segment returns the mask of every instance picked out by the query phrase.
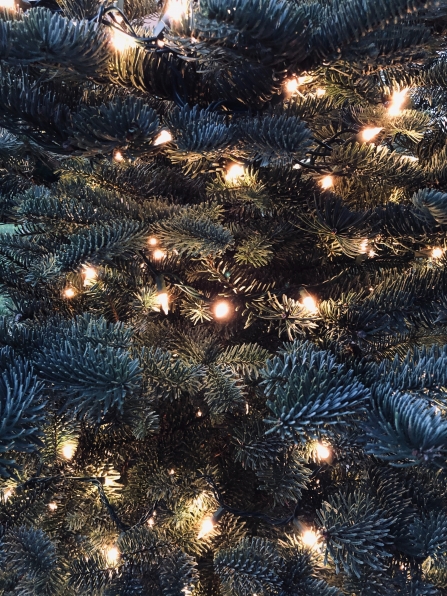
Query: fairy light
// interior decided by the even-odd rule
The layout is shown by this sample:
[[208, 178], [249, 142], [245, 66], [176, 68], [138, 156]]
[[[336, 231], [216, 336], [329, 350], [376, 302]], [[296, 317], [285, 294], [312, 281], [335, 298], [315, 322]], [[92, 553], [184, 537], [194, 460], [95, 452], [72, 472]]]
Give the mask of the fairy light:
[[120, 162], [124, 160], [124, 158], [121, 152], [122, 151], [116, 150], [113, 156], [113, 157], [115, 161]]
[[316, 532], [310, 529], [307, 530], [302, 533], [301, 538], [302, 544], [309, 548], [312, 549], [316, 547], [318, 543], [318, 536]]
[[135, 48], [137, 45], [136, 41], [129, 35], [118, 28], [112, 27], [111, 42], [115, 50], [119, 52], [122, 52], [132, 48]]
[[104, 479], [104, 486], [111, 486], [115, 483], [114, 482], [113, 478], [109, 476], [105, 476]]
[[55, 511], [57, 508], [57, 504], [53, 502], [52, 502], [48, 504], [48, 508], [52, 511]]
[[173, 475], [175, 474], [175, 470], [174, 469], [170, 469], [172, 470], [169, 470], [169, 475]]
[[361, 138], [364, 142], [368, 142], [370, 141], [378, 135], [383, 129], [383, 127], [369, 127], [360, 132], [360, 136], [361, 134]]
[[201, 524], [200, 530], [197, 537], [199, 539], [203, 538], [205, 536], [214, 530], [214, 525], [213, 520], [211, 516], [204, 518]]
[[434, 259], [438, 259], [442, 257], [444, 253], [444, 250], [440, 247], [434, 247], [431, 253], [431, 257]]
[[151, 237], [148, 242], [150, 246], [155, 246], [159, 243], [158, 242], [157, 238], [153, 237]]
[[217, 319], [224, 319], [228, 317], [230, 315], [231, 311], [231, 307], [229, 302], [225, 300], [221, 300], [215, 304], [213, 308], [214, 316]]
[[322, 189], [326, 190], [334, 186], [334, 180], [333, 176], [329, 175], [327, 175], [320, 180], [320, 185], [322, 188]]
[[148, 523], [149, 527], [153, 527], [155, 523], [155, 521], [153, 517], [152, 517], [148, 519]]
[[243, 166], [239, 164], [235, 163], [229, 167], [225, 176], [225, 179], [230, 182], [234, 182], [238, 179], [244, 176], [245, 172], [245, 170]]
[[317, 443], [316, 448], [316, 452], [318, 459], [322, 460], [326, 460], [330, 458], [331, 456], [331, 451], [328, 446], [321, 443]]
[[166, 253], [164, 251], [160, 249], [157, 249], [153, 251], [152, 256], [155, 260], [161, 260], [166, 257]]
[[74, 297], [76, 293], [74, 289], [75, 288], [69, 287], [64, 290], [63, 294], [65, 298], [70, 299]]
[[289, 78], [285, 83], [285, 88], [288, 93], [292, 94], [296, 92], [299, 86], [298, 81], [296, 78]]
[[360, 245], [360, 248], [361, 254], [366, 254], [368, 249], [368, 239], [363, 239]]
[[325, 95], [326, 94], [326, 90], [323, 88], [317, 88], [316, 93], [317, 97], [321, 97]]
[[159, 292], [157, 296], [157, 301], [159, 305], [165, 314], [166, 315], [168, 315], [169, 309], [169, 297], [167, 292]]
[[63, 446], [61, 450], [61, 454], [65, 459], [70, 460], [72, 459], [76, 450], [76, 446], [73, 442], [68, 442], [63, 445]]
[[98, 274], [97, 270], [93, 267], [89, 266], [88, 266], [83, 269], [84, 282], [84, 286], [92, 285], [97, 278]]
[[106, 552], [106, 556], [108, 563], [114, 565], [118, 562], [120, 554], [120, 553], [117, 547], [109, 547]]
[[157, 146], [172, 141], [172, 134], [167, 130], [163, 130], [159, 134], [154, 141], [154, 146]]
[[399, 116], [402, 112], [402, 107], [407, 98], [408, 89], [404, 89], [400, 91], [395, 91], [391, 99], [391, 103], [388, 109], [389, 116]]
[[186, 15], [187, 6], [185, 2], [181, 0], [170, 0], [165, 14], [170, 20], [177, 21], [181, 20]]
[[0, 0], [0, 8], [3, 8], [11, 10], [15, 9], [15, 0]]
[[5, 502], [11, 497], [14, 492], [14, 489], [10, 487], [11, 488], [7, 488], [3, 493], [3, 498]]
[[197, 417], [202, 417], [203, 415], [202, 411], [200, 410], [198, 410], [196, 414]]

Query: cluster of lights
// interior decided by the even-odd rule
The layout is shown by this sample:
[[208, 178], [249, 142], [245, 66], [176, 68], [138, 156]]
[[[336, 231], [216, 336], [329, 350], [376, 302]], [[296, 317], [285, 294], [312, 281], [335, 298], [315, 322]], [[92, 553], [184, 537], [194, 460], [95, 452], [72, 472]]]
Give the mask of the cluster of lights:
[[408, 89], [404, 89], [400, 91], [395, 91], [391, 99], [391, 103], [388, 109], [388, 116], [395, 117], [401, 115], [403, 106], [407, 98]]

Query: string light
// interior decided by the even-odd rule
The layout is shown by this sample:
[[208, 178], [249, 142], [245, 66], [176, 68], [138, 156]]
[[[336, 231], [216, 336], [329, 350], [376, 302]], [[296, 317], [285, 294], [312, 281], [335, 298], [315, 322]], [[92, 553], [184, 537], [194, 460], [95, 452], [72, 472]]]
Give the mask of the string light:
[[202, 538], [214, 530], [214, 525], [213, 520], [211, 516], [205, 518], [202, 522], [197, 538], [200, 539]]
[[329, 175], [327, 175], [320, 180], [320, 186], [325, 190], [330, 188], [334, 186], [334, 180], [333, 176]]
[[76, 293], [74, 289], [75, 288], [69, 287], [64, 290], [63, 294], [65, 298], [69, 299], [73, 298], [76, 294]]
[[165, 314], [166, 315], [168, 315], [169, 309], [169, 297], [167, 292], [159, 292], [157, 296], [157, 300], [159, 305]]
[[128, 50], [128, 49], [135, 48], [137, 44], [133, 37], [127, 34], [118, 28], [112, 27], [111, 43], [116, 51], [121, 52]]
[[321, 97], [325, 95], [326, 94], [326, 90], [323, 88], [318, 88], [316, 91], [316, 93], [317, 97]]
[[360, 248], [361, 254], [365, 254], [367, 252], [368, 248], [368, 239], [363, 239], [360, 245]]
[[93, 284], [96, 279], [98, 275], [98, 274], [97, 270], [93, 267], [89, 266], [86, 266], [83, 271], [84, 279], [84, 286], [88, 286]]
[[310, 529], [307, 530], [302, 533], [301, 537], [302, 543], [307, 547], [311, 549], [315, 548], [317, 546], [318, 542], [318, 536], [316, 532]]
[[152, 517], [148, 519], [148, 523], [149, 527], [153, 527], [155, 523], [155, 521], [153, 517]]
[[313, 313], [318, 311], [318, 307], [315, 298], [304, 288], [303, 287], [300, 291], [300, 295], [302, 299], [302, 304], [309, 312]]
[[106, 552], [106, 556], [108, 563], [113, 565], [117, 563], [119, 559], [120, 553], [117, 547], [109, 547]]
[[0, 8], [10, 9], [11, 10], [15, 9], [15, 0], [0, 0]]
[[148, 242], [150, 246], [155, 246], [159, 243], [158, 242], [157, 238], [153, 237], [151, 237]]
[[407, 98], [408, 89], [404, 89], [400, 91], [395, 91], [391, 99], [391, 103], [388, 109], [389, 116], [399, 116], [402, 112], [402, 107]]
[[230, 182], [234, 182], [245, 174], [245, 170], [243, 166], [239, 164], [235, 163], [229, 167], [225, 176], [225, 179]]
[[361, 138], [364, 142], [368, 142], [370, 141], [378, 135], [383, 129], [383, 127], [369, 127], [371, 128], [366, 128], [360, 133], [361, 137]]
[[432, 249], [431, 255], [433, 259], [438, 259], [442, 257], [444, 253], [444, 250], [440, 247], [436, 247]]
[[298, 81], [296, 78], [289, 78], [285, 83], [285, 88], [288, 93], [292, 94], [296, 92], [299, 86]]
[[152, 256], [155, 260], [160, 260], [166, 257], [166, 253], [160, 249], [155, 249], [157, 250], [153, 251]]
[[63, 446], [61, 450], [61, 454], [65, 459], [70, 460], [72, 459], [76, 450], [76, 444], [72, 442], [68, 442], [63, 445]]
[[221, 300], [216, 303], [215, 304], [213, 308], [214, 316], [217, 319], [224, 319], [228, 317], [230, 315], [231, 311], [231, 307], [229, 302], [225, 300]]
[[169, 475], [174, 475], [175, 474], [175, 470], [173, 469], [172, 468], [169, 472]]
[[5, 502], [11, 497], [14, 492], [14, 489], [10, 487], [11, 488], [7, 488], [3, 493], [3, 498]]
[[122, 151], [116, 150], [113, 156], [113, 157], [115, 161], [120, 162], [124, 160], [124, 158], [121, 152]]
[[55, 511], [57, 508], [57, 504], [53, 502], [52, 502], [48, 504], [48, 508], [52, 511]]
[[169, 130], [164, 130], [160, 132], [160, 133], [156, 138], [154, 142], [154, 146], [160, 145], [172, 141], [172, 135]]
[[109, 476], [105, 476], [104, 479], [104, 486], [112, 486], [114, 484], [114, 480], [113, 478]]
[[197, 417], [202, 417], [203, 414], [201, 410], [198, 410], [196, 414]]
[[170, 0], [165, 14], [170, 20], [177, 21], [181, 20], [185, 16], [187, 8], [186, 3], [181, 0]]
[[328, 446], [321, 443], [317, 443], [316, 448], [317, 457], [321, 460], [326, 460], [330, 458], [331, 456], [331, 451]]

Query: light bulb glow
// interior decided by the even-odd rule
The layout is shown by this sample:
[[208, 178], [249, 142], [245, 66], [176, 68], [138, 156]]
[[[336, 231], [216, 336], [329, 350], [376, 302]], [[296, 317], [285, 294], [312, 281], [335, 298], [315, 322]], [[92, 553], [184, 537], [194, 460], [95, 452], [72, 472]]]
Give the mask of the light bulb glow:
[[109, 476], [105, 476], [104, 479], [104, 486], [112, 486], [114, 483], [114, 479]]
[[160, 260], [166, 257], [166, 253], [160, 249], [155, 249], [157, 250], [153, 251], [152, 256], [155, 260]]
[[119, 150], [115, 151], [115, 152], [113, 157], [115, 161], [120, 162], [124, 160], [124, 158], [122, 154]]
[[64, 458], [68, 460], [72, 459], [76, 450], [76, 445], [73, 443], [67, 442], [62, 448], [61, 453]]
[[198, 410], [196, 414], [197, 417], [202, 417], [203, 414], [202, 414], [201, 410]]
[[364, 142], [368, 142], [370, 141], [378, 135], [383, 129], [383, 127], [368, 127], [361, 131], [361, 138]]
[[149, 527], [153, 527], [155, 523], [155, 521], [153, 517], [152, 517], [148, 519], [148, 523]]
[[199, 533], [197, 537], [199, 540], [214, 530], [214, 525], [211, 517], [206, 517], [202, 522]]
[[213, 308], [214, 315], [216, 319], [223, 319], [229, 316], [231, 311], [230, 305], [228, 301], [223, 300], [216, 303]]
[[327, 175], [320, 180], [320, 185], [322, 188], [322, 189], [326, 190], [334, 186], [334, 180], [333, 176], [329, 175]]
[[239, 164], [235, 163], [229, 167], [225, 176], [225, 179], [230, 182], [234, 182], [245, 175], [245, 170], [243, 166]]
[[305, 296], [302, 301], [303, 306], [310, 312], [316, 312], [318, 309], [317, 303], [313, 297], [309, 295], [310, 296]]
[[53, 502], [52, 502], [48, 504], [48, 508], [52, 511], [55, 511], [57, 508], [57, 504]]
[[321, 97], [325, 95], [326, 94], [326, 90], [323, 88], [318, 88], [316, 91], [316, 93], [317, 97]]
[[10, 9], [11, 10], [15, 9], [15, 0], [0, 0], [0, 8]]
[[360, 245], [360, 248], [361, 254], [366, 254], [368, 249], [368, 241], [367, 239], [363, 239]]
[[169, 309], [169, 300], [168, 293], [166, 292], [162, 292], [158, 294], [157, 299], [159, 305], [165, 314], [166, 315], [168, 315]]
[[165, 15], [171, 20], [176, 21], [180, 21], [185, 15], [187, 11], [187, 3], [181, 0], [170, 0]]
[[132, 48], [136, 48], [136, 41], [129, 35], [117, 28], [112, 28], [111, 38], [111, 42], [115, 50], [119, 52], [122, 52]]
[[7, 488], [3, 493], [3, 498], [5, 502], [11, 497], [14, 492], [14, 489], [10, 487], [11, 488]]
[[440, 247], [436, 247], [434, 248], [433, 249], [431, 255], [433, 259], [438, 259], [442, 257], [444, 253], [444, 250]]
[[85, 267], [83, 271], [84, 279], [84, 286], [92, 285], [96, 279], [98, 274], [97, 270], [93, 267]]
[[285, 88], [288, 93], [292, 94], [296, 92], [299, 86], [298, 81], [296, 78], [289, 78], [285, 83]]
[[150, 246], [155, 246], [159, 243], [158, 242], [157, 238], [153, 237], [151, 237], [148, 242]]
[[316, 451], [317, 457], [321, 460], [326, 460], [330, 458], [331, 454], [331, 450], [325, 445], [321, 443], [317, 443], [316, 447]]
[[117, 563], [119, 559], [120, 553], [118, 549], [119, 548], [113, 547], [109, 547], [106, 552], [106, 556], [108, 563], [113, 565]]
[[154, 146], [160, 145], [172, 141], [172, 134], [167, 130], [163, 130], [159, 134], [154, 141]]
[[407, 98], [408, 89], [404, 89], [400, 91], [395, 91], [391, 99], [391, 103], [388, 109], [389, 116], [399, 116], [402, 111], [402, 107]]
[[316, 532], [312, 530], [306, 530], [302, 535], [301, 537], [302, 543], [306, 546], [311, 549], [315, 547], [317, 545], [318, 541], [318, 536]]
[[172, 468], [169, 472], [169, 475], [174, 475], [175, 474], [175, 470], [173, 469]]
[[70, 299], [74, 297], [76, 293], [74, 289], [75, 288], [69, 287], [64, 290], [63, 294], [65, 298]]

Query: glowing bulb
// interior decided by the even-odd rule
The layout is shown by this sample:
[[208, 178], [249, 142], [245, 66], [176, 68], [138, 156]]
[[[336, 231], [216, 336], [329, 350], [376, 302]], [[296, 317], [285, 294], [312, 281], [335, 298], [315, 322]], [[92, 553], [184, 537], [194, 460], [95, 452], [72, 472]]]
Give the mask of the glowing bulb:
[[196, 414], [197, 417], [202, 417], [203, 413], [202, 414], [201, 410], [198, 410]]
[[104, 479], [104, 486], [111, 486], [115, 483], [114, 482], [113, 478], [109, 477], [110, 476], [105, 476]]
[[74, 289], [70, 287], [68, 288], [66, 288], [63, 293], [64, 297], [70, 299], [74, 297], [76, 293]]
[[120, 162], [124, 160], [124, 158], [122, 154], [118, 149], [116, 152], [115, 150], [114, 157], [113, 155], [114, 160]]
[[48, 508], [52, 511], [55, 511], [57, 508], [57, 504], [53, 502], [52, 502], [48, 504]]
[[152, 253], [152, 257], [156, 260], [160, 260], [166, 257], [166, 253], [163, 251], [159, 249], [157, 249]]
[[0, 0], [0, 8], [10, 9], [11, 10], [15, 9], [15, 1], [13, 0]]
[[230, 182], [234, 182], [239, 178], [240, 178], [245, 175], [245, 170], [243, 166], [239, 164], [233, 163], [229, 168], [225, 176], [225, 179]]
[[174, 475], [175, 474], [175, 470], [173, 469], [172, 468], [169, 472], [169, 475]]
[[377, 253], [373, 250], [371, 250], [373, 249], [369, 250], [368, 255], [370, 258], [374, 258], [372, 257], [376, 256]]
[[154, 246], [155, 246], [159, 243], [158, 242], [157, 238], [153, 237], [151, 237], [148, 242], [149, 242], [149, 245]]
[[431, 255], [433, 259], [438, 259], [442, 257], [444, 253], [444, 251], [442, 248], [438, 247], [434, 248], [433, 249]]
[[404, 89], [400, 91], [395, 91], [391, 99], [391, 104], [388, 109], [389, 116], [399, 116], [402, 111], [402, 107], [406, 99], [407, 95], [408, 89]]
[[325, 95], [326, 94], [326, 90], [322, 88], [318, 88], [316, 91], [316, 93], [317, 97], [321, 97]]
[[136, 47], [136, 42], [131, 36], [124, 32], [116, 28], [112, 28], [111, 42], [116, 51], [120, 52]]
[[249, 414], [250, 407], [248, 402], [246, 402], [245, 407], [246, 414]]
[[165, 314], [166, 315], [168, 315], [169, 309], [169, 300], [168, 293], [166, 292], [160, 292], [157, 297], [158, 303], [161, 308]]
[[85, 267], [83, 271], [84, 279], [84, 286], [92, 285], [96, 279], [98, 274], [96, 269], [92, 267]]
[[360, 248], [361, 254], [366, 254], [368, 249], [368, 241], [367, 239], [363, 239], [360, 245]]
[[148, 519], [148, 523], [149, 527], [153, 527], [155, 523], [155, 521], [153, 517], [152, 517]]
[[362, 131], [361, 132], [361, 137], [363, 141], [368, 142], [370, 141], [380, 133], [383, 129], [383, 127], [369, 127], [371, 128], [366, 128]]
[[187, 8], [186, 3], [181, 0], [170, 0], [165, 15], [170, 19], [174, 21], [178, 21], [184, 18]]
[[299, 84], [298, 85], [298, 80], [295, 78], [291, 78], [286, 81], [285, 84], [286, 91], [291, 94], [295, 93], [297, 91]]
[[309, 548], [313, 548], [317, 545], [318, 541], [318, 535], [312, 530], [307, 530], [302, 534], [301, 539], [303, 544]]
[[166, 143], [172, 141], [172, 135], [168, 130], [164, 130], [160, 132], [160, 133], [156, 138], [154, 142], [154, 146], [155, 146]]
[[224, 300], [220, 301], [215, 304], [213, 309], [215, 318], [219, 319], [223, 319], [229, 316], [229, 315], [231, 311], [230, 305], [228, 301]]
[[333, 176], [329, 175], [327, 175], [320, 180], [320, 184], [323, 189], [325, 190], [330, 188], [333, 187], [334, 183], [334, 179]]
[[310, 296], [305, 296], [302, 301], [303, 306], [310, 312], [314, 312], [318, 311], [318, 307], [315, 300], [312, 296], [308, 295]]
[[324, 460], [329, 459], [331, 455], [331, 451], [330, 450], [326, 445], [319, 443], [317, 443], [316, 447], [316, 451], [317, 455], [320, 460]]
[[5, 502], [11, 497], [14, 491], [14, 489], [12, 488], [8, 488], [4, 491], [3, 496], [3, 498]]
[[61, 451], [62, 455], [65, 459], [70, 460], [73, 458], [76, 448], [75, 444], [73, 443], [66, 443], [63, 447]]
[[118, 548], [114, 547], [109, 547], [106, 553], [106, 557], [109, 564], [115, 564], [118, 562], [120, 554]]
[[199, 533], [197, 537], [199, 539], [203, 538], [206, 535], [213, 531], [214, 527], [214, 525], [213, 521], [211, 517], [206, 517], [202, 522]]

